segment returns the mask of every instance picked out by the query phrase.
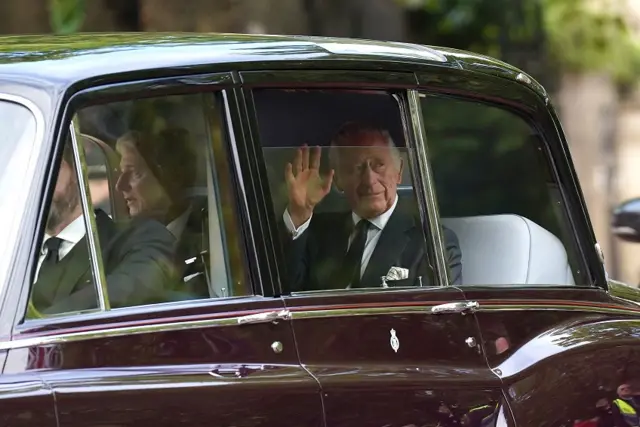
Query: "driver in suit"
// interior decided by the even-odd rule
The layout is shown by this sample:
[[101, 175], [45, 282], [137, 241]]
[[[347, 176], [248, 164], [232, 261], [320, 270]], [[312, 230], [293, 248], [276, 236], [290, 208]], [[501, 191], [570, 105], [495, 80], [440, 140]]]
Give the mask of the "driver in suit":
[[[294, 162], [286, 165], [285, 176], [288, 192], [288, 205], [283, 215], [284, 226], [289, 235], [284, 237], [291, 291], [371, 287], [379, 287], [383, 277], [395, 266], [407, 272], [401, 280], [389, 281], [388, 286], [430, 286], [430, 270], [419, 220], [397, 208], [398, 202], [397, 187], [402, 178], [403, 160], [388, 131], [350, 121], [341, 127], [331, 143], [329, 158], [331, 169], [327, 176], [321, 177], [319, 172], [321, 154], [319, 146], [311, 152], [307, 146], [299, 147]], [[453, 285], [461, 284], [462, 279], [461, 253], [456, 235], [445, 227], [443, 233], [447, 259]], [[314, 209], [329, 192], [333, 183], [345, 196], [352, 210], [345, 212], [314, 213]]]
[[[81, 207], [79, 190], [70, 143], [66, 143], [45, 229], [45, 234], [37, 265], [36, 278], [31, 295], [31, 315], [46, 314], [55, 314], [97, 308], [97, 297], [92, 278], [85, 225]], [[159, 221], [137, 218], [126, 224], [116, 224], [103, 210], [96, 210], [95, 217], [98, 232], [110, 303], [113, 308], [165, 301], [167, 289], [176, 283], [175, 248], [175, 238]]]

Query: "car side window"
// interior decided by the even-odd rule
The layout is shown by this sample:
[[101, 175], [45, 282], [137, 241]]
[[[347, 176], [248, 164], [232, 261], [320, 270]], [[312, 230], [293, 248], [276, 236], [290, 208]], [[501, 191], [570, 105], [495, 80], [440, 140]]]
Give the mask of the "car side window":
[[427, 143], [439, 205], [442, 225], [457, 234], [463, 256], [463, 285], [564, 285], [583, 284], [577, 246], [559, 185], [552, 171], [541, 134], [525, 119], [506, 109], [477, 101], [437, 95], [421, 94], [421, 104]]
[[[303, 90], [257, 89], [253, 93], [260, 139], [280, 245], [285, 261], [283, 265], [285, 292], [324, 291], [362, 288], [434, 286], [432, 245], [425, 237], [413, 183], [415, 158], [411, 144], [406, 140], [399, 100], [393, 93], [373, 90]], [[459, 254], [452, 239], [449, 262], [455, 272], [460, 273]]]
[[84, 154], [83, 174], [78, 178], [71, 137], [67, 139], [55, 184], [30, 297], [27, 319], [95, 310], [99, 308], [97, 280], [92, 271], [80, 189], [86, 185], [90, 196], [87, 206], [95, 221], [97, 248], [105, 281], [103, 288], [112, 309], [142, 305], [189, 300], [243, 296], [255, 294], [247, 279], [240, 226], [222, 123], [222, 107], [215, 96], [197, 94], [138, 99], [88, 107], [77, 112], [75, 138]]

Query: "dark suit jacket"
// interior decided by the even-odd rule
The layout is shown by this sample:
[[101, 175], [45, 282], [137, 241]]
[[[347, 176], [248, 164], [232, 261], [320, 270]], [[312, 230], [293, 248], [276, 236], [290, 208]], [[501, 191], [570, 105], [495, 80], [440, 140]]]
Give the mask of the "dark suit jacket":
[[208, 237], [208, 229], [202, 223], [203, 215], [207, 215], [206, 212], [200, 212], [195, 205], [192, 212], [189, 216], [184, 229], [178, 240], [176, 252], [177, 262], [180, 263], [181, 276], [183, 280], [175, 294], [175, 299], [186, 300], [208, 298], [210, 297], [207, 275], [210, 269], [208, 248], [205, 241], [203, 241], [203, 237]]
[[[291, 291], [334, 289], [344, 289], [346, 284], [337, 282], [334, 277], [347, 251], [349, 236], [353, 228], [351, 212], [327, 213], [314, 214], [307, 230], [295, 240], [287, 235], [285, 248], [289, 280]], [[432, 271], [425, 252], [424, 239], [419, 224], [409, 215], [396, 208], [383, 230], [361, 279], [361, 287], [381, 287], [381, 277], [386, 275], [391, 267], [401, 267], [409, 270], [409, 279], [386, 282], [390, 286], [419, 286], [421, 281], [423, 286], [431, 286]], [[460, 284], [462, 279], [461, 253], [456, 235], [450, 230], [444, 227], [444, 236], [447, 258], [451, 271], [453, 284]]]
[[[175, 251], [176, 241], [172, 234], [159, 222], [138, 217], [125, 224], [116, 224], [103, 211], [99, 210], [95, 213], [110, 303], [112, 307], [120, 307], [167, 301], [169, 292], [178, 283]], [[97, 298], [90, 269], [88, 247], [85, 235], [59, 263], [60, 271], [52, 274], [48, 277], [40, 277], [34, 286], [32, 297], [36, 308], [45, 314], [54, 314], [89, 309], [97, 307]]]

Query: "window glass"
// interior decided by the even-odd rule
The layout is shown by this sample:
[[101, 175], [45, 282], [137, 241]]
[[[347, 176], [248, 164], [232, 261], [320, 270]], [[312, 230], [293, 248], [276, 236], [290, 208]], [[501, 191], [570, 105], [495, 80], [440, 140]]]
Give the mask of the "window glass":
[[[187, 95], [126, 101], [89, 107], [78, 112], [79, 132], [77, 136], [84, 150], [86, 161], [86, 174], [97, 231], [108, 297], [112, 308], [186, 300], [251, 295], [253, 291], [246, 279], [240, 231], [226, 149], [223, 138], [221, 111], [215, 98], [201, 95]], [[91, 273], [85, 230], [71, 148], [69, 140], [60, 168], [31, 297], [31, 315], [51, 315], [96, 309], [98, 305], [94, 278]], [[61, 244], [56, 248], [48, 244], [52, 240]]]
[[[286, 290], [293, 292], [364, 288], [434, 286], [431, 254], [422, 229], [412, 178], [413, 152], [406, 140], [398, 101], [391, 93], [380, 91], [347, 90], [341, 91], [264, 89], [253, 92], [260, 137], [275, 217], [278, 222], [280, 242], [285, 261]], [[448, 259], [454, 270], [459, 271], [459, 254], [452, 234]]]
[[3, 132], [3, 138], [0, 144], [0, 212], [0, 242], [0, 290], [3, 287], [6, 279], [5, 275], [10, 271], [9, 264], [12, 260], [11, 253], [17, 240], [18, 221], [22, 218], [27, 192], [29, 176], [29, 165], [32, 161], [33, 150], [36, 145], [36, 119], [28, 109], [16, 103], [4, 101], [0, 101], [0, 127]]
[[558, 184], [551, 170], [541, 136], [526, 120], [507, 110], [483, 103], [440, 96], [423, 95], [421, 101], [429, 152], [443, 225], [457, 234], [461, 247], [464, 285], [515, 285], [519, 284], [556, 285], [574, 284], [583, 280], [580, 276], [576, 245]]

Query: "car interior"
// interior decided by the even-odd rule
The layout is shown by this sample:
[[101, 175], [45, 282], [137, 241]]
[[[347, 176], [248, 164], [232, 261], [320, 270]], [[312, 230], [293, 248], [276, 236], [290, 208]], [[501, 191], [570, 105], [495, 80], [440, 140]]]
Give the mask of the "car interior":
[[[435, 177], [443, 224], [457, 235], [462, 252], [463, 285], [574, 285], [573, 271], [563, 240], [550, 230], [558, 232], [564, 227], [557, 225], [559, 212], [564, 210], [553, 200], [559, 197], [557, 186], [545, 176], [541, 178], [535, 164], [526, 166], [526, 179], [514, 182], [510, 174], [521, 165], [513, 160], [503, 168], [506, 174], [488, 160], [483, 166], [478, 152], [486, 149], [483, 145], [491, 144], [491, 139], [484, 139], [479, 149], [474, 151], [455, 150], [455, 144], [447, 150], [446, 141], [456, 129], [450, 125], [444, 134], [427, 130], [427, 145], [434, 154], [431, 159]], [[279, 217], [286, 207], [287, 193], [283, 176], [286, 163], [293, 160], [297, 147], [304, 144], [328, 147], [334, 133], [343, 122], [359, 120], [388, 128], [405, 159], [402, 183], [398, 187], [399, 200], [398, 207], [418, 217], [416, 197], [413, 188], [400, 112], [396, 99], [386, 92], [370, 91], [278, 90], [267, 89], [254, 91], [260, 137], [275, 214]], [[334, 187], [316, 208], [317, 212], [337, 212], [349, 209], [345, 196]], [[519, 162], [530, 162], [530, 153], [536, 154], [538, 149], [527, 128], [524, 150], [517, 146], [509, 154]], [[519, 185], [538, 185], [534, 209], [530, 209], [516, 197], [506, 199], [519, 189]], [[320, 172], [327, 173], [327, 150], [323, 150]], [[504, 200], [495, 194], [503, 191], [508, 195]], [[476, 133], [471, 136], [482, 141], [483, 136]], [[454, 181], [450, 178], [453, 173], [461, 178]], [[433, 144], [439, 144], [438, 150], [431, 150]], [[508, 186], [506, 179], [512, 179]]]
[[[559, 191], [546, 167], [542, 173], [529, 161], [531, 153], [539, 158], [539, 141], [528, 133], [526, 144], [507, 153], [510, 162], [502, 169], [486, 154], [492, 139], [471, 130], [427, 121], [427, 138], [442, 217], [442, 225], [452, 230], [458, 238], [463, 257], [463, 285], [574, 285], [572, 264], [561, 232], [565, 229], [558, 218], [566, 213], [558, 203]], [[335, 131], [346, 121], [360, 121], [386, 127], [404, 158], [403, 180], [398, 187], [399, 208], [417, 217], [419, 213], [408, 160], [409, 155], [397, 98], [383, 91], [254, 90], [260, 138], [274, 210], [278, 217], [286, 209], [287, 197], [284, 175], [285, 165], [292, 160], [298, 147], [303, 145], [327, 147]], [[185, 260], [184, 288], [177, 290], [172, 300], [232, 296], [246, 293], [229, 287], [229, 262], [226, 256], [225, 235], [234, 230], [227, 227], [217, 184], [214, 180], [219, 165], [211, 153], [211, 137], [200, 106], [187, 97], [173, 96], [153, 104], [152, 113], [161, 124], [189, 128], [198, 161], [195, 186], [188, 191], [193, 213], [187, 226], [205, 250], [195, 259]], [[115, 186], [119, 172], [119, 156], [115, 149], [116, 140], [137, 117], [130, 101], [86, 108], [79, 114], [94, 205], [108, 213], [115, 221], [128, 221], [128, 214], [125, 202]], [[344, 195], [333, 186], [330, 193], [316, 208], [318, 212], [341, 212], [349, 209]], [[519, 188], [529, 188], [540, 183], [545, 188], [536, 190], [534, 204], [521, 203], [516, 194]], [[461, 136], [480, 140], [480, 149], [462, 151], [455, 143]], [[192, 278], [204, 276], [208, 289], [191, 289]], [[328, 150], [322, 150], [321, 173], [328, 172]], [[526, 179], [519, 181], [514, 172], [519, 169], [525, 171]], [[506, 197], [496, 197], [496, 193], [505, 193]], [[106, 191], [96, 191], [106, 184]]]
[[[164, 126], [173, 126], [188, 129], [191, 134], [192, 151], [196, 154], [196, 177], [194, 186], [188, 189], [185, 196], [190, 200], [191, 214], [185, 226], [183, 234], [186, 238], [200, 240], [194, 245], [205, 249], [198, 256], [185, 260], [183, 279], [185, 284], [171, 293], [170, 300], [186, 300], [190, 299], [233, 296], [234, 288], [229, 285], [229, 267], [225, 254], [225, 232], [224, 221], [220, 221], [224, 216], [217, 186], [209, 171], [216, 173], [216, 165], [210, 150], [211, 140], [201, 108], [186, 97], [164, 97], [161, 102], [156, 103], [153, 110], [158, 122], [164, 121]], [[88, 165], [89, 179], [91, 183], [106, 181], [108, 186], [108, 197], [105, 199], [102, 193], [94, 194], [94, 186], [91, 187], [94, 207], [102, 209], [117, 222], [125, 222], [130, 220], [126, 204], [121, 193], [115, 189], [120, 170], [120, 157], [115, 148], [118, 137], [126, 132], [133, 118], [131, 102], [121, 102], [91, 107], [80, 112], [80, 126], [85, 145], [86, 158]], [[202, 289], [202, 283], [207, 283], [207, 289]]]

